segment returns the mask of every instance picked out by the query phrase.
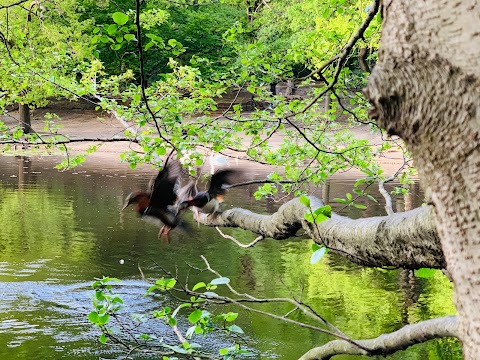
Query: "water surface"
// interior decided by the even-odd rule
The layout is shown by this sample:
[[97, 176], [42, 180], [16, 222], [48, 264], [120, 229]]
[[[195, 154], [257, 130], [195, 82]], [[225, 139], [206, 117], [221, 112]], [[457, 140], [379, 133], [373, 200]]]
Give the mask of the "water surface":
[[[176, 306], [172, 300], [158, 296], [142, 296], [150, 285], [163, 275], [161, 267], [186, 277], [189, 267], [187, 263], [203, 267], [200, 255], [204, 255], [215, 269], [228, 278], [238, 290], [260, 297], [296, 296], [312, 306], [318, 312], [353, 338], [370, 338], [421, 320], [454, 313], [451, 285], [440, 273], [432, 279], [418, 279], [406, 271], [389, 271], [359, 267], [331, 254], [315, 265], [309, 265], [311, 241], [296, 239], [277, 241], [268, 239], [249, 249], [241, 249], [228, 240], [221, 238], [215, 229], [197, 226], [188, 214], [190, 232], [174, 231], [169, 245], [157, 239], [158, 229], [138, 219], [132, 210], [121, 211], [123, 200], [130, 191], [146, 187], [154, 171], [148, 168], [132, 171], [125, 167], [95, 162], [72, 171], [60, 172], [52, 168], [59, 159], [51, 157], [5, 157], [0, 159], [0, 335], [0, 359], [121, 359], [126, 353], [120, 348], [102, 345], [97, 342], [99, 332], [90, 325], [85, 317], [91, 310], [91, 284], [96, 277], [116, 276], [123, 281], [115, 290], [122, 296], [130, 313], [150, 312], [166, 305]], [[319, 346], [331, 339], [327, 336], [231, 307], [218, 309], [210, 307], [210, 311], [239, 311], [240, 315], [237, 323], [247, 334], [241, 340], [253, 353], [255, 359], [295, 359], [312, 347]], [[445, 339], [416, 346], [391, 356], [392, 359], [461, 359], [460, 349], [456, 341]], [[224, 207], [239, 206], [258, 212], [271, 213], [280, 205], [273, 202], [256, 202], [252, 196], [255, 188], [231, 190]], [[342, 178], [332, 181], [318, 190], [318, 195], [338, 208], [331, 200], [351, 191], [354, 179]], [[199, 341], [204, 347], [215, 349], [232, 344], [228, 337], [216, 335]], [[369, 203], [368, 211], [344, 210], [352, 218], [383, 213], [382, 204]], [[396, 199], [397, 209], [422, 204], [421, 196], [415, 191], [408, 199]], [[226, 229], [226, 233], [246, 242], [252, 241], [256, 235], [237, 229]], [[172, 338], [169, 328], [158, 321], [150, 329], [166, 339]], [[262, 310], [286, 313], [292, 308], [286, 305], [264, 304]], [[189, 282], [212, 280], [213, 275], [190, 272]], [[291, 319], [306, 321], [299, 313], [293, 313]], [[180, 328], [186, 329], [187, 321], [180, 321]], [[338, 357], [338, 359], [354, 359], [362, 357]], [[138, 359], [147, 358], [144, 354], [134, 356]]]

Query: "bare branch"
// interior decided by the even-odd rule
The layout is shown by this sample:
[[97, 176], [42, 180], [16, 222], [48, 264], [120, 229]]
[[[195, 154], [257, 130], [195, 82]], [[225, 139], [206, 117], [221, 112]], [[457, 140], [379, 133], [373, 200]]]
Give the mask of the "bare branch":
[[181, 343], [183, 343], [187, 341], [183, 336], [180, 331], [176, 325], [175, 325], [173, 326], [172, 327], [172, 328], [175, 334], [180, 342]]
[[379, 181], [379, 191], [386, 201], [385, 208], [387, 215], [392, 215], [394, 214], [392, 202], [392, 199], [390, 195], [386, 190], [384, 186], [384, 184], [392, 181], [398, 177], [398, 176], [408, 164], [409, 160], [404, 156], [404, 161], [401, 167], [397, 170], [395, 174], [383, 180]]
[[217, 227], [214, 228], [219, 232], [221, 236], [227, 239], [231, 240], [239, 246], [243, 248], [247, 248], [252, 247], [257, 243], [265, 238], [264, 236], [260, 236], [255, 239], [255, 240], [248, 244], [243, 244], [233, 237], [229, 235], [225, 234]]
[[331, 359], [333, 356], [342, 354], [355, 355], [364, 355], [368, 356], [377, 355], [387, 355], [406, 348], [415, 344], [422, 343], [431, 339], [449, 337], [458, 337], [457, 320], [456, 316], [447, 316], [449, 317], [438, 318], [424, 321], [419, 323], [407, 325], [400, 329], [390, 334], [383, 334], [375, 339], [363, 340], [358, 340], [357, 343], [362, 345], [364, 348], [369, 349], [368, 351], [361, 349], [351, 343], [341, 340], [332, 341], [324, 345], [310, 350], [301, 357], [300, 360], [324, 360]]
[[[362, 348], [362, 346], [357, 344], [336, 327], [306, 305], [293, 299], [287, 298], [274, 298], [262, 299], [256, 298], [248, 294], [242, 294], [238, 292], [228, 283], [226, 285], [231, 292], [235, 295], [241, 297], [240, 299], [235, 299], [225, 296], [213, 295], [205, 296], [204, 294], [191, 292], [194, 296], [210, 299], [210, 298], [223, 301], [227, 303], [232, 303], [247, 310], [271, 317], [275, 319], [290, 323], [306, 328], [334, 336], [343, 340], [353, 345]], [[289, 303], [293, 305], [304, 314], [313, 319], [322, 323], [332, 330], [332, 331], [327, 330], [298, 321], [292, 320], [285, 316], [280, 316], [272, 313], [259, 310], [243, 304], [243, 302], [265, 303], [272, 302], [280, 302]], [[211, 267], [207, 259], [201, 254], [202, 261], [203, 260], [207, 266], [207, 270], [220, 277], [223, 276]]]
[[145, 78], [144, 63], [144, 58], [142, 40], [142, 36], [140, 22], [140, 9], [142, 1], [140, 0], [136, 0], [136, 11], [135, 22], [137, 33], [137, 47], [139, 56], [140, 72], [140, 78], [141, 86], [142, 98], [145, 104], [145, 106], [153, 121], [159, 137], [167, 143], [174, 149], [176, 148], [173, 143], [163, 135], [154, 113], [150, 107], [146, 93], [146, 88], [147, 86]]
[[391, 177], [390, 178], [383, 180], [379, 181], [379, 191], [381, 194], [385, 199], [385, 210], [388, 216], [389, 215], [393, 215], [394, 213], [392, 203], [392, 199], [390, 195], [384, 186], [385, 183], [394, 179], [395, 178]]

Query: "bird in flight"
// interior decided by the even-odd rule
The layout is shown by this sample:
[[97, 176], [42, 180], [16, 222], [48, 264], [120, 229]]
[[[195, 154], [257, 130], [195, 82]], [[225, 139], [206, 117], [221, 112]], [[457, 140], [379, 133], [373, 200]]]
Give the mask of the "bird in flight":
[[[126, 199], [122, 210], [132, 204], [136, 205], [135, 210], [144, 220], [153, 224], [160, 228], [159, 237], [168, 241], [168, 233], [180, 223], [180, 213], [176, 210], [175, 205], [178, 199], [177, 193], [180, 183], [181, 168], [179, 163], [175, 161], [167, 162], [162, 170], [160, 170], [154, 181], [150, 181], [149, 192], [136, 191], [129, 194]], [[186, 198], [181, 198], [182, 202]]]
[[219, 211], [220, 203], [223, 202], [227, 185], [231, 185], [236, 177], [241, 173], [237, 170], [227, 169], [225, 170], [220, 170], [214, 173], [211, 177], [207, 191], [198, 192], [194, 183], [188, 185], [184, 188], [188, 190], [188, 195], [184, 196], [184, 199], [189, 199], [179, 202], [178, 211], [181, 211], [187, 208], [192, 208], [195, 214], [197, 221], [198, 219], [198, 212], [212, 215]]

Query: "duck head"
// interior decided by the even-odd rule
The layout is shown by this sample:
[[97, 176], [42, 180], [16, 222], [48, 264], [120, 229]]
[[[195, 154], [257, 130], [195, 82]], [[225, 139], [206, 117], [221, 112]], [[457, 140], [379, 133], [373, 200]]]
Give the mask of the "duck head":
[[125, 200], [125, 202], [122, 208], [122, 210], [123, 210], [132, 204], [137, 204], [137, 211], [141, 213], [143, 213], [144, 210], [148, 208], [150, 196], [143, 192], [137, 191], [129, 194]]

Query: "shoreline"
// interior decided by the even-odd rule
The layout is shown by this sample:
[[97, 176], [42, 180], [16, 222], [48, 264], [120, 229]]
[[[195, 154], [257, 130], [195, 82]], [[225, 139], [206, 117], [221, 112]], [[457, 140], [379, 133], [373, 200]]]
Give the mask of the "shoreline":
[[[57, 114], [61, 119], [57, 123], [63, 127], [58, 132], [72, 138], [89, 138], [100, 137], [107, 138], [122, 134], [124, 130], [123, 125], [108, 114], [90, 109], [57, 107], [56, 106], [33, 110], [32, 116], [32, 127], [39, 132], [43, 132], [43, 119], [45, 114], [49, 112]], [[112, 170], [128, 170], [133, 171], [128, 164], [121, 161], [120, 154], [131, 149], [132, 143], [127, 142], [111, 142], [102, 144], [96, 152], [87, 156], [86, 160], [80, 167], [88, 168], [93, 167], [97, 169], [100, 163]], [[403, 163], [403, 158], [401, 152], [397, 150], [390, 150], [382, 157], [377, 160], [387, 177], [396, 172]], [[257, 173], [266, 175], [272, 171], [272, 167], [251, 162], [247, 160], [232, 160], [236, 167], [248, 167]], [[373, 143], [378, 143], [382, 141], [380, 136], [376, 134], [371, 134], [368, 127], [363, 125], [351, 130], [355, 137], [369, 140]], [[22, 156], [65, 157], [65, 153], [58, 149], [52, 154], [47, 154], [39, 150], [35, 153], [22, 151], [13, 151], [3, 156]], [[99, 142], [82, 142], [68, 145], [70, 155], [76, 155], [86, 151], [89, 146]], [[331, 179], [352, 179], [362, 176], [358, 170], [350, 170], [333, 175]], [[2, 116], [1, 120], [8, 126], [16, 125], [13, 117], [18, 113], [14, 111], [8, 116]], [[136, 170], [141, 169], [142, 172], [157, 171], [150, 165], [141, 165]], [[210, 157], [206, 156], [204, 167], [209, 169], [213, 166]], [[281, 136], [272, 136], [273, 144], [280, 144]]]

